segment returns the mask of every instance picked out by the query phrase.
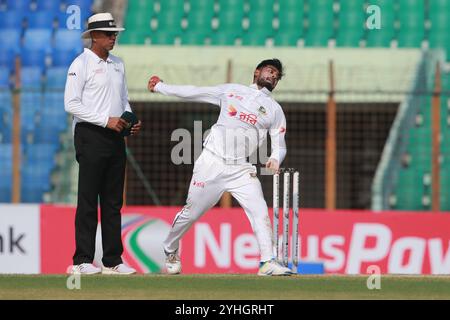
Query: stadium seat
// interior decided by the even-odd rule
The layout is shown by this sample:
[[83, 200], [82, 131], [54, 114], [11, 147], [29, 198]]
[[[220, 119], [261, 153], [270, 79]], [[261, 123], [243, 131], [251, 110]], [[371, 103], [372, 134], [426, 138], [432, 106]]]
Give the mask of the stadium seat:
[[13, 72], [15, 68], [15, 59], [17, 55], [17, 54], [14, 50], [8, 49], [2, 49], [0, 46], [0, 66], [7, 67], [9, 71], [9, 73]]
[[43, 50], [50, 54], [51, 50], [52, 31], [47, 29], [29, 29], [25, 31], [24, 37], [23, 46], [26, 49], [39, 50]]
[[153, 13], [154, 9], [155, 0], [129, 0], [128, 2], [127, 11], [129, 12], [131, 11], [136, 12], [143, 11], [147, 11], [151, 10]]
[[0, 90], [4, 90], [9, 89], [10, 85], [10, 75], [9, 68], [8, 68], [5, 66], [0, 66]]
[[220, 31], [213, 34], [211, 40], [211, 45], [230, 46], [235, 45], [236, 41], [239, 37], [240, 36], [236, 33], [228, 32], [220, 32]]
[[37, 12], [32, 12], [28, 14], [26, 19], [27, 23], [27, 28], [34, 29], [48, 29], [52, 30], [54, 28], [57, 15], [55, 12], [51, 11], [35, 11]]
[[77, 53], [80, 53], [83, 46], [81, 38], [81, 30], [75, 30], [59, 29], [55, 32], [53, 48], [60, 50], [72, 50]]
[[43, 103], [42, 112], [46, 110], [50, 110], [53, 112], [50, 112], [52, 116], [61, 117], [62, 114], [65, 118], [67, 118], [67, 114], [64, 108], [64, 91], [51, 90], [44, 93], [43, 99]]
[[18, 29], [2, 29], [4, 28], [0, 29], [0, 50], [12, 50], [18, 52], [20, 48], [21, 44], [20, 40], [21, 36], [21, 31]]
[[190, 9], [189, 13], [197, 12], [198, 11], [206, 13], [208, 12], [212, 12], [212, 14], [214, 14], [215, 6], [215, 0], [197, 0], [193, 1], [189, 1]]
[[[63, 1], [57, 0], [36, 0], [36, 10], [41, 11], [56, 12], [54, 13], [61, 11], [61, 2]], [[72, 1], [66, 1], [69, 3]]]
[[184, 45], [205, 45], [206, 40], [210, 35], [210, 33], [202, 32], [189, 31], [184, 33], [183, 33], [181, 37], [181, 44]]
[[47, 65], [47, 58], [48, 56], [45, 50], [38, 50], [23, 48], [21, 52], [21, 58], [22, 66], [27, 67], [36, 67], [40, 69], [41, 73], [46, 69]]
[[318, 0], [316, 1], [310, 2], [309, 11], [307, 14], [308, 25], [307, 30], [308, 30], [305, 41], [305, 44], [309, 46], [326, 46], [329, 38], [331, 38], [334, 33], [335, 22], [334, 21], [333, 0]]
[[42, 94], [32, 91], [26, 91], [21, 93], [21, 103], [20, 110], [21, 124], [21, 128], [23, 133], [33, 133], [37, 123], [38, 112], [39, 112], [42, 102]]
[[[44, 103], [44, 107], [40, 111], [39, 116], [39, 120], [38, 130], [53, 130], [57, 135], [61, 132], [66, 130], [68, 126], [68, 115], [64, 109], [64, 104], [62, 100], [60, 104], [57, 104], [59, 100], [56, 93], [51, 93], [55, 96], [51, 98], [56, 101], [50, 101], [55, 105], [51, 106]], [[37, 142], [46, 142], [41, 140], [36, 135]], [[48, 95], [46, 99], [50, 99]], [[47, 128], [43, 129], [44, 125]]]
[[58, 145], [60, 144], [60, 131], [58, 128], [54, 128], [46, 125], [41, 122], [36, 128], [34, 138], [34, 142], [37, 143], [46, 143]]
[[42, 87], [42, 70], [38, 67], [34, 66], [30, 67], [23, 67], [21, 71], [21, 85], [23, 89], [36, 89], [40, 90]]
[[190, 10], [192, 11], [188, 14], [187, 20], [188, 22], [187, 31], [190, 33], [204, 33], [208, 34], [212, 32], [212, 20], [214, 15], [214, 11], [194, 11]]
[[279, 0], [279, 12], [284, 12], [282, 11], [288, 12], [286, 11], [303, 12], [304, 10], [304, 0]]
[[0, 11], [0, 30], [7, 29], [15, 29], [19, 31], [21, 31], [24, 26], [24, 22], [25, 14], [23, 11]]
[[60, 146], [53, 144], [47, 144], [31, 144], [27, 145], [25, 149], [24, 158], [25, 162], [29, 163], [40, 162], [47, 162], [55, 166], [55, 155], [57, 150]]
[[261, 34], [265, 34], [267, 36], [273, 35], [273, 27], [274, 14], [272, 10], [260, 10], [256, 9], [249, 12], [249, 31]]
[[305, 38], [305, 46], [312, 47], [327, 47], [329, 43], [329, 41], [332, 35], [329, 30], [317, 30], [315, 31], [308, 31], [308, 32]]
[[437, 48], [447, 50], [447, 60], [449, 60], [450, 54], [450, 33], [448, 32], [432, 32], [429, 36], [429, 46], [434, 49]]
[[52, 58], [52, 66], [55, 67], [68, 67], [78, 55], [78, 53], [73, 50], [64, 50], [54, 49], [51, 56]]
[[161, 32], [156, 32], [151, 34], [150, 36], [150, 40], [152, 44], [161, 45], [173, 45], [177, 36], [178, 35], [172, 32], [167, 32], [159, 31]]
[[398, 45], [399, 47], [403, 47], [420, 48], [424, 39], [425, 35], [422, 29], [422, 32], [400, 32], [398, 38]]
[[10, 202], [11, 200], [12, 174], [12, 145], [9, 143], [0, 143], [0, 202]]
[[359, 47], [361, 41], [363, 37], [363, 31], [349, 30], [345, 28], [339, 28], [338, 34], [336, 38], [336, 46], [339, 47]]
[[298, 42], [301, 37], [301, 33], [299, 32], [296, 33], [292, 32], [284, 32], [280, 31], [275, 35], [274, 42], [275, 46], [297, 46]]
[[151, 21], [153, 16], [153, 12], [147, 11], [141, 11], [134, 14], [129, 14], [126, 19], [125, 22], [125, 30], [135, 32], [140, 31], [147, 31], [151, 30]]
[[66, 67], [51, 67], [47, 69], [46, 75], [45, 88], [50, 89], [64, 89], [67, 76], [67, 72], [68, 68]]
[[244, 14], [243, 10], [237, 12], [225, 10], [224, 11], [220, 10], [218, 16], [219, 25], [218, 27], [218, 31], [222, 33], [236, 33], [240, 34], [242, 32], [243, 28], [243, 22]]
[[31, 11], [31, 5], [32, 1], [30, 0], [6, 0], [6, 3], [8, 11], [13, 10], [19, 10], [23, 12], [26, 12]]
[[119, 35], [119, 36], [118, 40], [120, 44], [135, 44], [142, 45], [147, 43], [147, 42], [150, 38], [150, 33], [152, 32], [146, 31], [130, 31], [128, 28], [127, 30]]
[[162, 32], [169, 33], [180, 34], [182, 30], [183, 12], [184, 11], [171, 11], [167, 10], [165, 11], [161, 11], [157, 16], [157, 20], [158, 24], [156, 33], [157, 32]]
[[246, 46], [265, 46], [266, 44], [267, 37], [265, 33], [258, 32], [254, 31], [249, 31], [242, 36], [242, 44]]

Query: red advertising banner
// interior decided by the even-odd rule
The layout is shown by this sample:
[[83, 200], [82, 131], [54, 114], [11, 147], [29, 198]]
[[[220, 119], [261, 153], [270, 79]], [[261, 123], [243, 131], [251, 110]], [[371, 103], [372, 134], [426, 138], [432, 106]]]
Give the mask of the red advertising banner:
[[[303, 261], [323, 261], [326, 273], [367, 274], [369, 266], [378, 266], [382, 273], [423, 274], [450, 274], [450, 214], [417, 213], [409, 212], [390, 212], [376, 213], [368, 211], [351, 211], [343, 210], [332, 212], [322, 210], [300, 209], [300, 218], [301, 257]], [[184, 273], [256, 273], [259, 261], [259, 253], [258, 246], [244, 211], [240, 208], [226, 209], [214, 208], [207, 212], [200, 220], [195, 223], [182, 239], [180, 251]], [[176, 207], [128, 207], [123, 209], [122, 224], [122, 237], [124, 245], [123, 260], [141, 272], [163, 272], [164, 258], [162, 243], [169, 231], [173, 219], [180, 208]], [[74, 224], [75, 208], [69, 207], [42, 205], [41, 210], [41, 273], [64, 273], [71, 263], [74, 250]], [[96, 263], [101, 264], [101, 237], [98, 233], [97, 242]]]

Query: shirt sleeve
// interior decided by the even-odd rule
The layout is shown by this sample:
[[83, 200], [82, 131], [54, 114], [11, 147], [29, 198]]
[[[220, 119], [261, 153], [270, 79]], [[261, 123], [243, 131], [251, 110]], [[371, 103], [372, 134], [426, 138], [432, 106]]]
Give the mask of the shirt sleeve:
[[66, 83], [64, 97], [65, 111], [71, 114], [83, 121], [91, 123], [99, 126], [106, 127], [108, 120], [108, 115], [95, 113], [82, 103], [82, 94], [86, 79], [85, 65], [81, 59], [76, 59], [69, 68]]
[[287, 153], [287, 149], [285, 140], [286, 128], [286, 119], [283, 111], [280, 106], [276, 111], [274, 123], [273, 122], [269, 132], [271, 139], [271, 148], [272, 152], [270, 158], [277, 160], [280, 165], [283, 161]]
[[224, 92], [224, 85], [220, 86], [204, 87], [200, 87], [184, 85], [170, 85], [160, 82], [155, 86], [155, 91], [168, 96], [175, 96], [181, 98], [185, 100], [210, 103], [216, 105], [220, 106], [220, 97]]
[[123, 69], [123, 78], [122, 93], [121, 98], [122, 96], [122, 103], [124, 107], [125, 111], [133, 112], [132, 111], [129, 101], [129, 98], [127, 84], [126, 78], [125, 69], [124, 65], [122, 63]]

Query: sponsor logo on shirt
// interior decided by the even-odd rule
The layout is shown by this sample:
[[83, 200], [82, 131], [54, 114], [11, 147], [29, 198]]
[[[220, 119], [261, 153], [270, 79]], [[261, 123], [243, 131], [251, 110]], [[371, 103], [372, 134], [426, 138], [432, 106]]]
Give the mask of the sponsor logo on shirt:
[[76, 73], [74, 72], [70, 72], [69, 71], [68, 76], [76, 76]]
[[266, 109], [262, 106], [260, 106], [258, 110], [258, 112], [262, 115], [266, 115], [267, 114]]
[[236, 116], [237, 112], [236, 108], [232, 105], [229, 105], [228, 108], [228, 112], [229, 116], [233, 117]]
[[243, 99], [243, 97], [239, 95], [233, 94], [235, 93], [232, 93], [228, 94], [229, 99], [230, 98], [234, 98], [240, 101], [244, 100]]
[[204, 188], [206, 183], [204, 182], [199, 182], [194, 180], [193, 183], [193, 185], [197, 187]]
[[105, 73], [105, 70], [102, 68], [98, 69], [97, 69], [93, 71], [95, 74], [100, 74]]
[[257, 115], [253, 114], [248, 114], [244, 112], [240, 112], [239, 117], [239, 119], [243, 122], [249, 123], [253, 125], [255, 125], [257, 122]]

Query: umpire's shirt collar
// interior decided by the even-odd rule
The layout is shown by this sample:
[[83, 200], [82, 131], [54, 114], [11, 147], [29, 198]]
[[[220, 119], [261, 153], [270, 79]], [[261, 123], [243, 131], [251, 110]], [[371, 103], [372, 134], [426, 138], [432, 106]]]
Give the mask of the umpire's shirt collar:
[[98, 55], [88, 48], [84, 48], [84, 52], [88, 54], [93, 58], [97, 60], [98, 63], [103, 62], [112, 63], [113, 61], [111, 59], [109, 53], [106, 61], [99, 57]]

